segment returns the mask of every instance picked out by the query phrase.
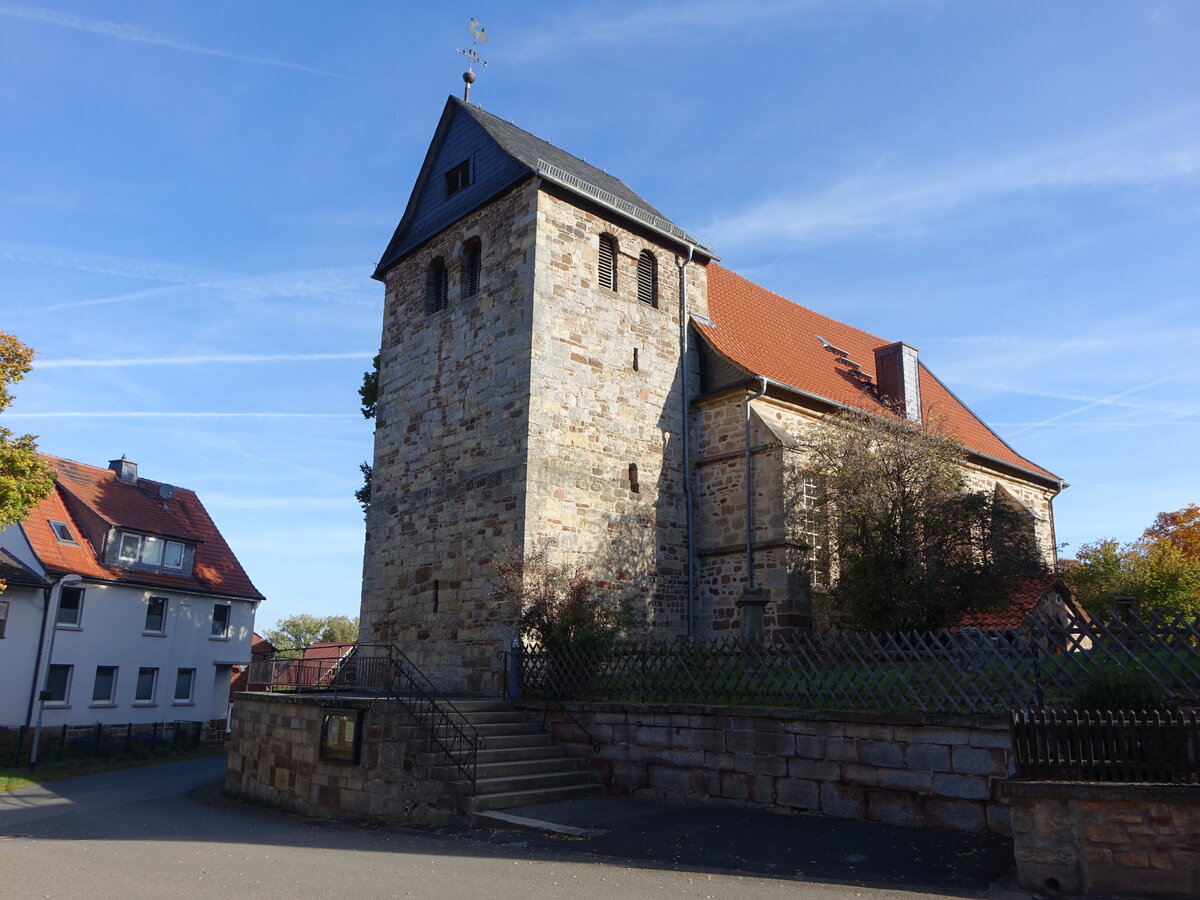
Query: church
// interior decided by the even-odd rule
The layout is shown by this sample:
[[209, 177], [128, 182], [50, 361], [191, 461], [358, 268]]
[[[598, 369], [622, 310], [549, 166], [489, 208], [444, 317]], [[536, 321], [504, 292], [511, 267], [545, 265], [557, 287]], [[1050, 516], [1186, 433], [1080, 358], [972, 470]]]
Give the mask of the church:
[[713, 247], [681, 228], [617, 178], [467, 101], [447, 100], [402, 218], [373, 275], [385, 285], [371, 505], [368, 511], [361, 617], [361, 643], [397, 645], [444, 690], [492, 693], [504, 684], [500, 655], [514, 636], [512, 613], [493, 597], [498, 577], [490, 561], [504, 550], [547, 547], [554, 557], [644, 601], [647, 624], [656, 637], [702, 637], [742, 631], [751, 617], [763, 633], [821, 627], [820, 536], [804, 532], [815, 489], [792, 462], [800, 439], [829, 417], [848, 410], [900, 415], [919, 423], [934, 415], [966, 450], [965, 475], [970, 489], [996, 492], [1025, 510], [1047, 563], [1054, 563], [1053, 499], [1066, 484], [1010, 447], [921, 363], [916, 347], [870, 334], [781, 297], [722, 266]]

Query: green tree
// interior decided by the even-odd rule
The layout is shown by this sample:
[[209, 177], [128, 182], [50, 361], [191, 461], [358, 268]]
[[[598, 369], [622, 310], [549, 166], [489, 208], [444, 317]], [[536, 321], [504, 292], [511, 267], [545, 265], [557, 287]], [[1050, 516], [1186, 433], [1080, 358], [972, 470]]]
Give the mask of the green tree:
[[807, 445], [809, 474], [821, 482], [824, 511], [836, 558], [832, 598], [851, 626], [865, 631], [936, 629], [956, 622], [967, 610], [996, 608], [1008, 601], [1012, 578], [1045, 574], [1046, 565], [1036, 546], [1029, 512], [1000, 494], [964, 491], [963, 448], [944, 434], [937, 423], [918, 425], [897, 418], [848, 413], [814, 434]]
[[309, 614], [297, 614], [277, 621], [275, 627], [267, 631], [264, 636], [272, 643], [277, 650], [293, 650], [305, 648], [315, 643], [353, 643], [358, 639], [359, 619], [341, 615], [319, 617]]
[[1188, 558], [1172, 540], [1163, 539], [1122, 544], [1111, 538], [1082, 545], [1077, 554], [1078, 564], [1066, 568], [1062, 574], [1078, 601], [1087, 609], [1094, 612], [1105, 612], [1111, 609], [1115, 596], [1129, 596], [1134, 598], [1140, 609], [1166, 614], [1179, 612], [1200, 615], [1200, 559]]
[[[0, 427], [0, 528], [14, 524], [22, 520], [30, 508], [47, 496], [53, 487], [53, 470], [38, 454], [34, 435], [16, 435], [8, 428]], [[13, 336], [0, 331], [0, 413], [9, 408], [13, 399], [11, 388], [31, 370], [34, 351]]]
[[[360, 410], [365, 418], [375, 420], [378, 398], [380, 353], [373, 358], [372, 370], [363, 373], [363, 382], [359, 389], [360, 401]], [[371, 493], [373, 468], [371, 464], [364, 461], [360, 466], [360, 471], [363, 477], [363, 485], [355, 491], [355, 498], [360, 504], [365, 514], [371, 502]]]

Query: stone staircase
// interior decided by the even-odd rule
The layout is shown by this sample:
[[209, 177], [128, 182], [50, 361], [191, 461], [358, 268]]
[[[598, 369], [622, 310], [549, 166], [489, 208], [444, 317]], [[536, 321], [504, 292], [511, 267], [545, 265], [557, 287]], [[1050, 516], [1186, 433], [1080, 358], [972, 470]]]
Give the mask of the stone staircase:
[[456, 766], [448, 762], [444, 753], [419, 739], [419, 729], [414, 729], [409, 744], [416, 764], [426, 770], [431, 780], [442, 782], [448, 792], [457, 798], [459, 809], [468, 815], [537, 804], [550, 803], [595, 796], [604, 793], [601, 785], [593, 783], [580, 761], [566, 756], [562, 748], [553, 744], [537, 723], [529, 722], [508, 700], [451, 700], [457, 715], [447, 707], [442, 707], [455, 719], [473, 727], [485, 741], [478, 755], [474, 789]]

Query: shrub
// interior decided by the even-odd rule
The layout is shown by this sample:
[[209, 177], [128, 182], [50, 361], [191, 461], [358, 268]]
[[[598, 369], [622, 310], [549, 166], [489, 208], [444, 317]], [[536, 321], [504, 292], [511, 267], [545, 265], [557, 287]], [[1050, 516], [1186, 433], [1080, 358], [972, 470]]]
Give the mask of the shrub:
[[1080, 710], [1160, 710], [1168, 707], [1163, 689], [1142, 669], [1115, 665], [1109, 665], [1080, 681], [1070, 693], [1069, 702], [1073, 708]]

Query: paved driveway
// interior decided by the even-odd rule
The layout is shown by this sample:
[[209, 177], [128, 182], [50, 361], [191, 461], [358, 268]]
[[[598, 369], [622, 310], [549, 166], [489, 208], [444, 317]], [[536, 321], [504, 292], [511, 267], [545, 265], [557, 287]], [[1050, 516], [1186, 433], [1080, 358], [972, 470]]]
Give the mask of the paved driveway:
[[589, 852], [582, 841], [534, 839], [513, 832], [480, 838], [469, 831], [358, 827], [307, 820], [241, 804], [207, 802], [192, 792], [221, 778], [223, 757], [129, 770], [0, 794], [0, 897], [9, 900], [41, 898], [307, 898], [312, 897], [415, 898], [514, 897], [524, 900], [558, 897], [676, 897], [735, 898], [906, 900], [937, 896], [984, 897], [987, 892], [895, 890], [708, 871], [696, 860], [632, 860]]

